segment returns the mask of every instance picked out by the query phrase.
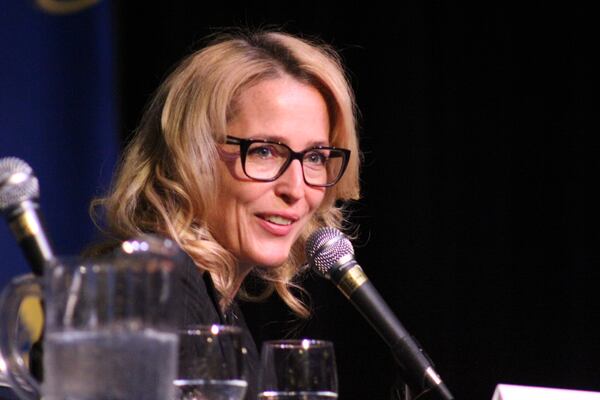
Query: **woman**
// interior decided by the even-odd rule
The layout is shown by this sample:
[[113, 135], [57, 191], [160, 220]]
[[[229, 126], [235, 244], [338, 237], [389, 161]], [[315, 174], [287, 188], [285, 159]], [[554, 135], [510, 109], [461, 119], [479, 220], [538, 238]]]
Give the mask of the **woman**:
[[[243, 294], [242, 283], [251, 272], [267, 282], [267, 294], [274, 290], [297, 315], [305, 318], [309, 313], [307, 307], [294, 293], [295, 279], [304, 263], [304, 244], [309, 234], [319, 227], [343, 225], [343, 208], [338, 201], [359, 198], [359, 155], [353, 94], [337, 55], [329, 47], [279, 32], [257, 32], [222, 36], [185, 59], [167, 78], [150, 104], [134, 137], [126, 150], [110, 194], [92, 204], [103, 209], [102, 225], [112, 240], [119, 241], [145, 233], [156, 233], [174, 239], [189, 257], [188, 265], [181, 270], [182, 293], [180, 301], [182, 326], [201, 323], [231, 323], [246, 326], [234, 299]], [[250, 354], [250, 369], [256, 372], [257, 352], [249, 333], [246, 339]], [[247, 399], [255, 397], [255, 381], [251, 376]]]

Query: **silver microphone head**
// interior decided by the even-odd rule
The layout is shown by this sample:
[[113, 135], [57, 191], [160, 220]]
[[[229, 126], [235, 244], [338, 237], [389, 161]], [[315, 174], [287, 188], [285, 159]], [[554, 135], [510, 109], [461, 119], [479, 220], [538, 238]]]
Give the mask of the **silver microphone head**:
[[32, 168], [24, 161], [15, 157], [5, 157], [0, 160], [0, 212], [4, 212], [16, 206], [25, 201], [39, 198], [39, 185], [38, 180], [33, 173]]
[[329, 278], [331, 271], [337, 267], [339, 260], [347, 256], [354, 256], [354, 250], [350, 241], [342, 232], [335, 228], [329, 227], [324, 227], [318, 229], [310, 235], [307, 241], [305, 249], [306, 256], [311, 268], [318, 272], [319, 274]]

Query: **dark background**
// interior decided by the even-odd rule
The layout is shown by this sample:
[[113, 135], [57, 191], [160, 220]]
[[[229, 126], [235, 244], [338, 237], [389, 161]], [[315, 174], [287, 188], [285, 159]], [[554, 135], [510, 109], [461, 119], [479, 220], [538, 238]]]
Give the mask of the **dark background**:
[[[361, 228], [356, 250], [358, 260], [409, 331], [419, 340], [435, 363], [437, 370], [458, 399], [491, 399], [496, 384], [503, 383], [600, 390], [600, 327], [596, 268], [598, 264], [597, 195], [598, 147], [593, 139], [591, 58], [598, 48], [591, 22], [591, 10], [570, 5], [529, 4], [463, 5], [452, 2], [415, 2], [398, 6], [379, 6], [370, 2], [345, 2], [343, 7], [314, 2], [274, 2], [243, 6], [223, 2], [120, 2], [116, 5], [120, 106], [124, 141], [135, 127], [147, 100], [176, 61], [202, 44], [202, 37], [229, 26], [277, 26], [294, 33], [321, 38], [339, 50], [347, 66], [361, 112], [359, 124], [364, 155], [363, 199], [353, 205], [352, 221]], [[258, 340], [281, 336], [280, 330], [336, 341], [342, 399], [385, 399], [395, 372], [386, 347], [331, 284], [313, 276], [305, 283], [311, 292], [314, 317], [304, 324], [293, 320], [277, 300], [247, 307], [247, 314]]]

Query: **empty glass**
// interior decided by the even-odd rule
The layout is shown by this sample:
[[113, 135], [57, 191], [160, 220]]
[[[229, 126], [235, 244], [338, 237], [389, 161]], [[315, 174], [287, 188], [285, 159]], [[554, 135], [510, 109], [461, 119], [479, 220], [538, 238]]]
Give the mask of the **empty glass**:
[[247, 351], [242, 342], [242, 331], [240, 327], [219, 325], [212, 325], [208, 326], [192, 326], [179, 332], [179, 341], [180, 345], [178, 373], [174, 383], [177, 388], [176, 400], [243, 400], [247, 387], [247, 382], [245, 376], [244, 361]]
[[284, 399], [289, 400], [315, 400], [338, 399], [338, 383], [333, 343], [327, 341], [303, 339], [297, 340], [267, 341], [263, 345], [261, 355], [261, 374], [259, 382], [259, 399], [266, 400]]

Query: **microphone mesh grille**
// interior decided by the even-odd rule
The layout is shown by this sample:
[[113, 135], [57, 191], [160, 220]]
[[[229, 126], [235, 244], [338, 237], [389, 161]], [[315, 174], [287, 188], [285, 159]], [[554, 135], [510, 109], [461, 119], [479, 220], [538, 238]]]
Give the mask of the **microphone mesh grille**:
[[354, 249], [349, 239], [339, 230], [331, 227], [325, 227], [317, 230], [308, 238], [305, 249], [307, 259], [312, 268], [325, 277], [329, 277], [331, 271], [342, 257], [349, 255], [354, 255]]
[[39, 186], [37, 178], [33, 174], [31, 167], [24, 161], [15, 157], [5, 157], [0, 160], [0, 212], [4, 212], [8, 208], [15, 206], [24, 201], [33, 199], [39, 197]]

